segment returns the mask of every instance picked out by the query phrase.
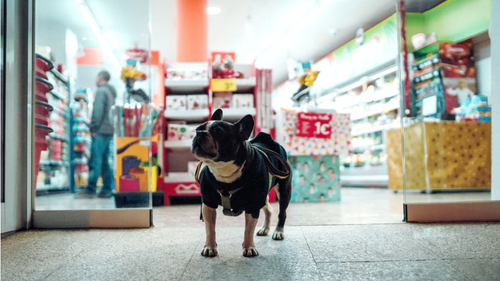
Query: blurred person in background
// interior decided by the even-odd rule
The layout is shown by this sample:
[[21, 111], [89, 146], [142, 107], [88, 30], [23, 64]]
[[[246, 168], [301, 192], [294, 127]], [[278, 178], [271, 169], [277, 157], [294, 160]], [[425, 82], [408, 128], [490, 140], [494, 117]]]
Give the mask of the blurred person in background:
[[97, 89], [94, 102], [90, 128], [92, 139], [89, 164], [89, 173], [88, 186], [80, 191], [76, 198], [92, 198], [96, 195], [97, 189], [97, 182], [100, 176], [102, 179], [102, 188], [97, 196], [103, 198], [110, 198], [112, 195], [112, 172], [108, 161], [110, 153], [110, 145], [113, 138], [114, 128], [110, 111], [115, 102], [117, 94], [115, 88], [109, 84], [110, 78], [110, 73], [105, 70], [99, 72], [96, 78], [96, 83]]

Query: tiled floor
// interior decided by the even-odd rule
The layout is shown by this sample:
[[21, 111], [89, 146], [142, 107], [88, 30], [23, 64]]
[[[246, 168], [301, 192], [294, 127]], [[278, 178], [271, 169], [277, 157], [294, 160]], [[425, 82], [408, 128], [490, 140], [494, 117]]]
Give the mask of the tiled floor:
[[293, 204], [289, 207], [285, 241], [274, 241], [269, 237], [255, 237], [260, 256], [251, 259], [242, 257], [243, 217], [224, 217], [219, 213], [217, 227], [219, 257], [213, 258], [203, 258], [200, 254], [204, 241], [204, 225], [199, 220], [199, 205], [156, 208], [154, 212], [155, 227], [147, 229], [119, 230], [29, 231], [17, 233], [2, 240], [2, 280], [350, 280], [498, 280], [500, 275], [500, 224], [402, 224], [401, 199], [399, 194], [378, 190], [357, 191], [344, 189], [342, 204]]

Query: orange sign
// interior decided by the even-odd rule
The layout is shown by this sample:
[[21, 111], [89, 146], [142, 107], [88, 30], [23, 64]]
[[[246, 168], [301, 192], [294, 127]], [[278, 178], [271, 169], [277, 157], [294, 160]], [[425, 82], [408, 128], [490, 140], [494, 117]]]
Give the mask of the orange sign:
[[77, 64], [80, 65], [90, 65], [88, 66], [95, 65], [103, 65], [103, 49], [99, 48], [85, 48], [81, 51], [85, 54], [82, 56], [77, 58]]
[[213, 63], [214, 61], [216, 56], [219, 55], [220, 55], [222, 60], [224, 60], [227, 54], [228, 56], [228, 53], [231, 57], [234, 64], [235, 62], [235, 52], [211, 52], [211, 59]]

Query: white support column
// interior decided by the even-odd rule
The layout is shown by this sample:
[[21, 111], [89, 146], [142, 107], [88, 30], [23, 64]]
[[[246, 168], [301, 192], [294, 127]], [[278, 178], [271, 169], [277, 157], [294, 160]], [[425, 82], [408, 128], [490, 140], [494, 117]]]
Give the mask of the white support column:
[[491, 94], [490, 101], [492, 105], [492, 164], [492, 187], [491, 200], [500, 200], [500, 79], [498, 79], [500, 76], [500, 1], [496, 1], [492, 1], [492, 9], [490, 29], [489, 33], [491, 40], [491, 86]]

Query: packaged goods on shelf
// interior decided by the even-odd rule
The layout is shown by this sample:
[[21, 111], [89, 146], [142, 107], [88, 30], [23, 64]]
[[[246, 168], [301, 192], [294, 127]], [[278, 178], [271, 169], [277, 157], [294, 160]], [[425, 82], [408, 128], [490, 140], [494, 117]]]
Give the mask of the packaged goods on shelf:
[[166, 97], [166, 107], [167, 109], [178, 110], [187, 109], [187, 96], [185, 95], [170, 95]]
[[170, 68], [168, 69], [167, 70], [167, 75], [166, 79], [169, 80], [198, 80], [207, 79], [207, 70], [206, 68], [184, 69], [176, 69]]
[[[190, 110], [200, 109], [204, 109], [208, 108], [208, 95], [204, 94], [200, 95], [188, 95], [187, 98], [187, 109]], [[167, 98], [168, 100], [168, 95]]]
[[196, 126], [185, 125], [175, 124], [168, 124], [168, 140], [170, 141], [177, 140], [175, 141], [185, 140], [189, 140], [193, 139], [196, 133]]
[[217, 109], [218, 108], [233, 108], [233, 105], [232, 100], [233, 94], [230, 92], [216, 92], [215, 94], [214, 92], [213, 103], [213, 108]]
[[233, 94], [232, 104], [233, 104], [235, 108], [253, 108], [254, 106], [254, 95], [252, 94], [235, 94], [234, 96]]

